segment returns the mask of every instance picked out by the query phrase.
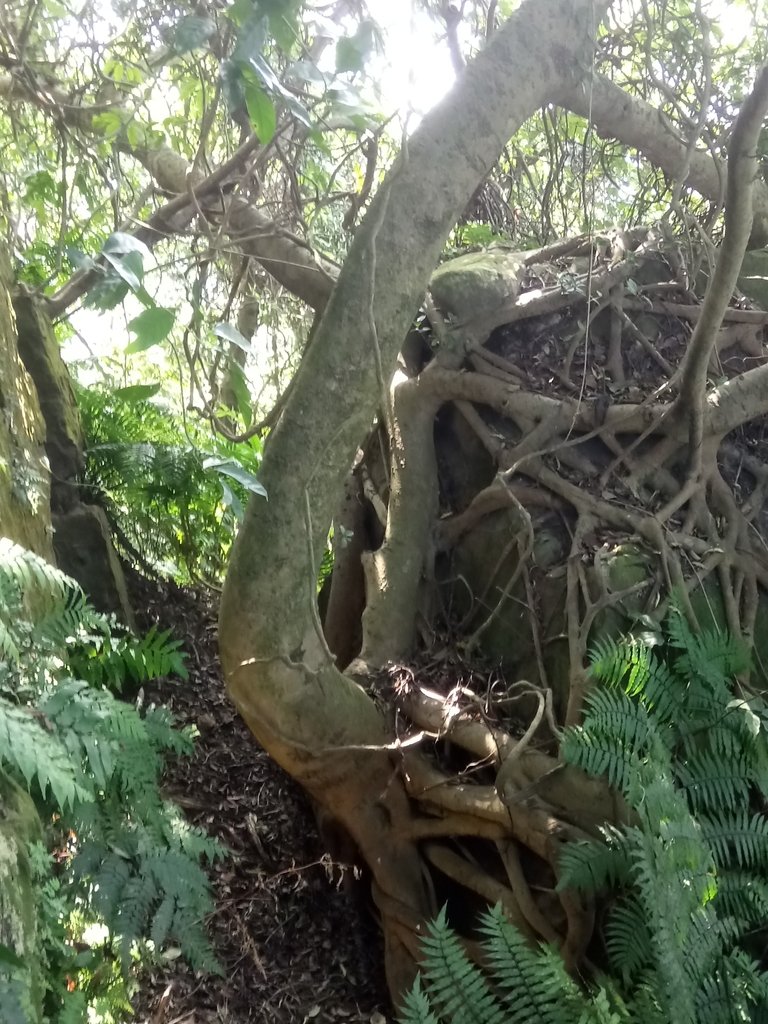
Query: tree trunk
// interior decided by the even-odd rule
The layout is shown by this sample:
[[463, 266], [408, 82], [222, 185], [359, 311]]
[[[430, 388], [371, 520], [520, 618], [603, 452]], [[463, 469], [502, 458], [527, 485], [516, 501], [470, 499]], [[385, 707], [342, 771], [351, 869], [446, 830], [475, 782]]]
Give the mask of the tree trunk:
[[597, 24], [607, 4], [540, 0], [524, 4], [470, 66], [452, 91], [408, 141], [362, 223], [316, 335], [302, 363], [283, 415], [268, 444], [260, 477], [270, 498], [251, 502], [233, 552], [221, 606], [220, 631], [221, 654], [230, 693], [256, 737], [295, 778], [342, 822], [370, 867], [385, 929], [388, 977], [395, 994], [411, 981], [418, 932], [425, 917], [434, 911], [411, 826], [411, 808], [393, 751], [392, 735], [380, 709], [357, 682], [338, 673], [322, 636], [315, 599], [318, 559], [356, 449], [367, 432], [377, 405], [389, 409], [388, 382], [399, 350], [450, 228], [514, 131], [547, 98], [577, 84], [587, 69]]

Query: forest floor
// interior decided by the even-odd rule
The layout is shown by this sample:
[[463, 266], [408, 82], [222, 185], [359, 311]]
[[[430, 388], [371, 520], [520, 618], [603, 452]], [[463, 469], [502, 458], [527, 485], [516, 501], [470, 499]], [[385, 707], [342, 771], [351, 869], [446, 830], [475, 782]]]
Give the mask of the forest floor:
[[171, 585], [135, 580], [132, 595], [142, 629], [156, 623], [182, 641], [188, 656], [189, 680], [161, 680], [145, 688], [145, 701], [168, 705], [180, 726], [195, 725], [200, 733], [193, 756], [169, 763], [163, 790], [181, 806], [189, 820], [220, 840], [228, 854], [210, 869], [215, 907], [208, 930], [223, 971], [222, 977], [195, 975], [181, 958], [170, 959], [144, 976], [135, 1004], [135, 1021], [145, 1024], [294, 1024], [336, 1022], [379, 1024], [392, 1019], [383, 980], [381, 939], [374, 921], [354, 895], [360, 887], [343, 883], [344, 872], [323, 849], [309, 803], [295, 784], [256, 743], [225, 694], [218, 664], [215, 609], [210, 601]]

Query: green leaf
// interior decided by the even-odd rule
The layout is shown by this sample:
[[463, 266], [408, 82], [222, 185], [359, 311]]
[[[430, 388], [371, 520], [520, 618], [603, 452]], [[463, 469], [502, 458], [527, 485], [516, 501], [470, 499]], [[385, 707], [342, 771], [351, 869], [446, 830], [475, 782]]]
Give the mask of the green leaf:
[[112, 395], [129, 403], [134, 403], [145, 400], [154, 396], [160, 391], [161, 385], [159, 382], [150, 384], [141, 384], [123, 387], [115, 390]]
[[378, 29], [373, 21], [367, 19], [362, 22], [353, 36], [339, 40], [336, 47], [336, 69], [338, 73], [363, 71], [367, 59], [377, 46]]
[[262, 88], [252, 81], [245, 81], [244, 86], [245, 101], [249, 118], [256, 134], [262, 144], [267, 144], [273, 138], [276, 128], [276, 112], [274, 104]]
[[244, 422], [246, 428], [250, 426], [253, 417], [251, 394], [242, 367], [234, 361], [229, 370], [230, 380], [237, 405], [237, 410]]
[[171, 310], [161, 307], [153, 307], [145, 310], [129, 322], [128, 329], [136, 335], [136, 340], [130, 343], [124, 351], [128, 354], [143, 351], [161, 342], [170, 333], [175, 321], [175, 313]]
[[[254, 72], [262, 82], [267, 92], [280, 97], [294, 116], [307, 127], [313, 127], [309, 114], [302, 104], [298, 102], [291, 92], [284, 87], [277, 75], [261, 54], [257, 53], [242, 62], [243, 70]], [[246, 87], [246, 103], [247, 101], [247, 85]]]
[[262, 81], [267, 90], [274, 93], [281, 94], [285, 91], [276, 74], [266, 60], [258, 53], [250, 55], [246, 63], [258, 76]]
[[145, 244], [130, 234], [123, 232], [115, 232], [106, 239], [102, 250], [102, 254], [122, 280], [135, 292], [140, 291], [144, 274], [143, 259], [149, 255], [149, 250]]
[[121, 256], [111, 253], [104, 252], [104, 257], [123, 281], [134, 291], [141, 290], [144, 270], [142, 258], [140, 252], [131, 252]]
[[144, 258], [150, 256], [150, 251], [144, 242], [129, 233], [123, 232], [113, 232], [104, 243], [103, 250], [104, 255], [108, 253], [122, 255], [132, 253], [139, 253]]
[[215, 23], [211, 18], [195, 15], [186, 15], [180, 19], [172, 31], [170, 45], [177, 54], [187, 53], [204, 46], [217, 29]]
[[250, 343], [235, 326], [225, 322], [214, 325], [213, 331], [214, 335], [231, 343], [246, 352], [250, 352]]
[[222, 488], [223, 496], [222, 500], [225, 507], [231, 508], [235, 517], [238, 522], [242, 522], [244, 513], [243, 505], [239, 498], [238, 498], [223, 478], [220, 482]]
[[222, 460], [216, 457], [208, 457], [203, 462], [203, 468], [207, 470], [213, 470], [218, 473], [233, 478], [252, 493], [268, 498], [266, 490], [255, 475], [243, 467], [240, 463], [233, 459]]
[[116, 308], [125, 298], [129, 291], [127, 284], [113, 273], [109, 273], [103, 281], [97, 281], [85, 296], [83, 303], [84, 307], [105, 311]]
[[99, 133], [107, 140], [115, 137], [122, 131], [122, 121], [119, 115], [113, 111], [106, 111], [94, 115], [91, 122], [93, 129]]
[[146, 130], [144, 126], [136, 120], [132, 120], [126, 126], [126, 135], [128, 142], [133, 149], [146, 145]]

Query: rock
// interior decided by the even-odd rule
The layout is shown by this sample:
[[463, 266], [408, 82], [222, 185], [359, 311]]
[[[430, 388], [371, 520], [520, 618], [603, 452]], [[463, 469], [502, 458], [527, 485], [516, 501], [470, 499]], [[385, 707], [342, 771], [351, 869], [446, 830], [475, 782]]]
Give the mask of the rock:
[[97, 506], [80, 504], [66, 512], [53, 514], [54, 542], [57, 563], [61, 569], [76, 580], [80, 584], [94, 606], [102, 612], [116, 614], [130, 629], [135, 629], [135, 622], [122, 569], [111, 541], [109, 529], [104, 510]]
[[439, 311], [462, 322], [474, 320], [480, 311], [490, 313], [513, 305], [520, 291], [520, 283], [525, 272], [525, 253], [516, 253], [502, 247], [483, 252], [466, 254], [444, 263], [433, 274], [430, 283], [430, 291]]

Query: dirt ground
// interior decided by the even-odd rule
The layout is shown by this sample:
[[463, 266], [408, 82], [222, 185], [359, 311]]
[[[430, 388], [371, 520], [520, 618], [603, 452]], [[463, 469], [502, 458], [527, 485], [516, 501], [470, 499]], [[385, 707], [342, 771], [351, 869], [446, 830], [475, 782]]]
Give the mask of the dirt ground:
[[362, 883], [351, 885], [351, 873], [334, 863], [323, 849], [309, 803], [287, 775], [261, 749], [236, 714], [224, 692], [217, 659], [215, 603], [171, 585], [135, 580], [131, 589], [142, 628], [156, 622], [182, 640], [188, 656], [189, 680], [163, 680], [146, 688], [145, 700], [168, 705], [180, 725], [196, 725], [200, 734], [193, 756], [170, 763], [164, 790], [181, 805], [190, 820], [218, 838], [230, 853], [210, 870], [216, 908], [208, 925], [215, 952], [224, 969], [224, 977], [196, 976], [181, 959], [170, 960], [146, 976], [135, 1002], [135, 1021], [144, 1024], [216, 1024], [358, 1022], [378, 1024], [394, 1020], [383, 981], [381, 940], [375, 921], [359, 898]]

